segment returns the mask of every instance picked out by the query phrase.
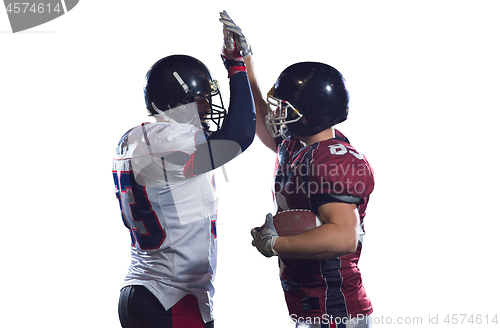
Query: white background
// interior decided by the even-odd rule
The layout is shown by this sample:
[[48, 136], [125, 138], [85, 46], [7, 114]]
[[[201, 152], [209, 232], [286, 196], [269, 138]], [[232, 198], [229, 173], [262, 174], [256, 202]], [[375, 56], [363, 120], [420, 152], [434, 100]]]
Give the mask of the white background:
[[[497, 1], [249, 1], [245, 2], [213, 1], [101, 1], [83, 0], [66, 15], [28, 31], [12, 34], [5, 10], [0, 13], [0, 88], [2, 197], [1, 202], [1, 288], [0, 327], [119, 327], [117, 312], [118, 292], [129, 262], [129, 235], [121, 220], [111, 173], [111, 157], [121, 134], [147, 119], [142, 92], [143, 78], [148, 68], [157, 60], [169, 54], [189, 54], [203, 61], [221, 83], [225, 102], [229, 102], [228, 82], [219, 54], [223, 39], [217, 13], [225, 8], [250, 40], [262, 89], [266, 93], [285, 66], [306, 60], [327, 62], [345, 75], [351, 91], [350, 119], [338, 127], [371, 162], [376, 173], [376, 187], [368, 209], [364, 248], [360, 264], [366, 288], [373, 302], [376, 322], [395, 323], [398, 318], [423, 318], [418, 327], [426, 327], [430, 315], [442, 321], [447, 314], [472, 314], [486, 316], [499, 315], [498, 250], [498, 123], [500, 76], [499, 22]], [[220, 194], [218, 236], [220, 251], [215, 303], [216, 327], [288, 327], [288, 317], [280, 286], [276, 259], [263, 258], [251, 245], [250, 229], [261, 224], [272, 207], [270, 191], [274, 156], [256, 140], [248, 151], [226, 166], [229, 182], [217, 171]]]

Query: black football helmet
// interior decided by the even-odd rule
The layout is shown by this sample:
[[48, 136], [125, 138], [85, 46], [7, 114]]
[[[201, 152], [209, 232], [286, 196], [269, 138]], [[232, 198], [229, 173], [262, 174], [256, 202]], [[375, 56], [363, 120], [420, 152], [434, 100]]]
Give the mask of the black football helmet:
[[[223, 105], [222, 99], [219, 88], [218, 82], [212, 78], [209, 70], [202, 62], [193, 57], [185, 55], [172, 55], [161, 59], [154, 64], [146, 74], [144, 86], [144, 93], [146, 106], [150, 115], [160, 114], [168, 116], [169, 111], [173, 112], [182, 110], [182, 106], [206, 99], [209, 103], [210, 109], [208, 113], [200, 113], [200, 119], [204, 129], [212, 131], [220, 129], [224, 118], [227, 113]], [[219, 105], [214, 104], [212, 97], [219, 95]]]
[[290, 66], [281, 73], [276, 82], [267, 95], [268, 111], [266, 118], [266, 124], [273, 137], [281, 136], [287, 139], [292, 135], [301, 136], [311, 136], [346, 120], [348, 115], [349, 92], [345, 80], [339, 71], [328, 65], [316, 62], [300, 62]]

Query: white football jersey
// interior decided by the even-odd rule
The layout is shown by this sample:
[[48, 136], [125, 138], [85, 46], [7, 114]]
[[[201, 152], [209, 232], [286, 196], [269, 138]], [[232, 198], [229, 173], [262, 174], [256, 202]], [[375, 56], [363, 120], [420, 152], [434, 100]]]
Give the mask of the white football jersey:
[[204, 322], [213, 321], [212, 300], [214, 291], [213, 284], [216, 268], [217, 244], [216, 240], [217, 198], [213, 171], [194, 176], [192, 172], [194, 152], [206, 139], [203, 130], [191, 124], [167, 123], [147, 123], [132, 129], [123, 136], [117, 148], [113, 163], [113, 173], [124, 224], [130, 231], [132, 240], [131, 251], [131, 264], [122, 286], [143, 285], [155, 295], [167, 310], [187, 294], [193, 294], [197, 297]]

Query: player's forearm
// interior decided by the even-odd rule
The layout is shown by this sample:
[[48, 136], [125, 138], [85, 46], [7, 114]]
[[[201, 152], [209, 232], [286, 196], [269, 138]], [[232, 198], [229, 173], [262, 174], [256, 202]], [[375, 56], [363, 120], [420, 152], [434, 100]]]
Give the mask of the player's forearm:
[[223, 128], [215, 132], [210, 136], [210, 140], [227, 140], [237, 142], [240, 146], [242, 151], [246, 150], [249, 147], [253, 140], [255, 135], [255, 110], [251, 92], [250, 91], [247, 76], [244, 72], [240, 72], [233, 75], [230, 80], [230, 104], [228, 109], [228, 113], [224, 121]]
[[268, 130], [265, 122], [265, 118], [267, 114], [267, 103], [263, 96], [261, 91], [260, 86], [257, 80], [254, 67], [253, 56], [251, 55], [244, 59], [246, 67], [255, 105], [256, 113], [256, 133], [258, 137], [264, 145], [275, 151], [276, 147], [276, 144], [274, 140], [271, 136]]
[[253, 95], [256, 108], [257, 115], [263, 117], [267, 114], [267, 104], [262, 95], [261, 89], [256, 77], [254, 66], [253, 58], [252, 54], [244, 59], [247, 69], [248, 77]]
[[333, 224], [326, 223], [321, 226], [303, 233], [291, 236], [280, 237], [275, 241], [274, 250], [282, 257], [289, 258], [322, 259], [335, 258], [352, 253], [356, 250], [358, 242], [358, 235], [356, 230], [344, 228]]

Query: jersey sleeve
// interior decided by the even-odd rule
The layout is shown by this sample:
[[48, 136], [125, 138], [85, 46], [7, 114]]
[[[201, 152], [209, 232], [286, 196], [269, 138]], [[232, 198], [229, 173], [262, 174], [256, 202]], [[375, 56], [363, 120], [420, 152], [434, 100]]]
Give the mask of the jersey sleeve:
[[365, 156], [357, 151], [347, 143], [337, 140], [333, 140], [332, 142], [322, 145], [313, 152], [313, 157], [309, 168], [308, 183], [308, 190], [312, 205], [316, 208], [326, 203], [333, 202], [337, 202], [350, 203], [359, 205], [365, 203], [372, 192], [374, 188], [374, 175], [371, 167]]

